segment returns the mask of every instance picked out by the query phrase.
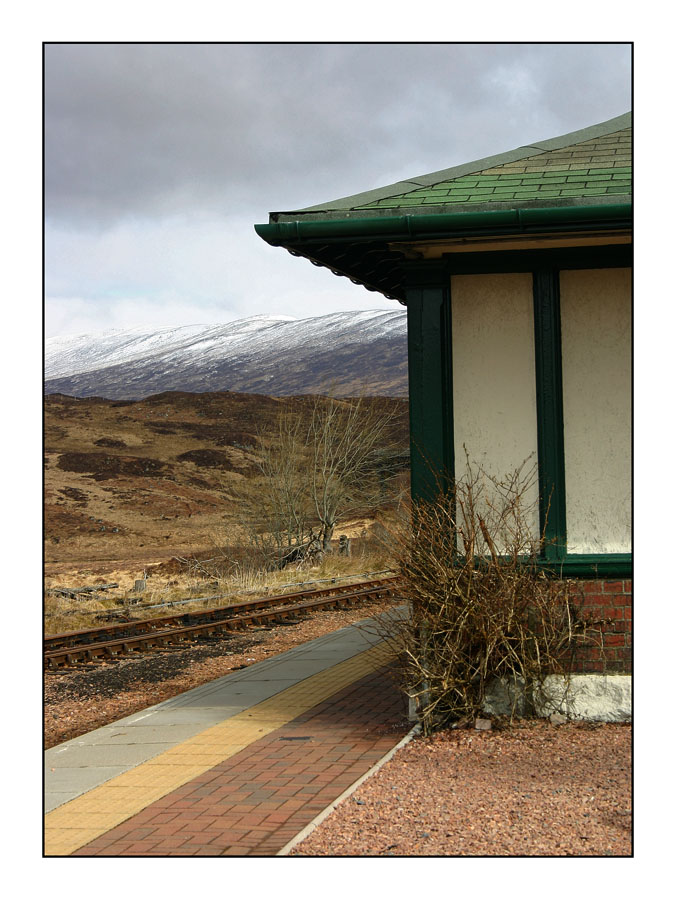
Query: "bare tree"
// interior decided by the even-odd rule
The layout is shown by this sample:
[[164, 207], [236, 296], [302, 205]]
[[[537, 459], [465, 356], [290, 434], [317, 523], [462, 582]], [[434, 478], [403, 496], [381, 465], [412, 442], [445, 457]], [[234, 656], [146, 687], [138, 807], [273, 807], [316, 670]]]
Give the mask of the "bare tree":
[[367, 403], [363, 397], [353, 400], [317, 397], [311, 411], [307, 436], [307, 446], [312, 458], [311, 475], [311, 495], [315, 513], [320, 526], [320, 537], [324, 551], [329, 548], [339, 516], [348, 516], [364, 505], [372, 505], [383, 491], [383, 485], [389, 474], [384, 469], [382, 452], [389, 442], [389, 433], [394, 417], [385, 407], [375, 403]]
[[258, 475], [245, 480], [237, 494], [241, 522], [248, 534], [251, 542], [268, 562], [283, 560], [293, 555], [294, 551], [305, 549], [314, 538], [311, 520], [312, 508], [307, 489], [307, 469], [309, 462], [305, 444], [305, 429], [301, 416], [288, 411], [281, 411], [273, 426], [258, 434], [260, 448], [257, 453]]
[[259, 476], [246, 482], [239, 499], [242, 517], [248, 524], [253, 541], [270, 556], [282, 561], [303, 557], [309, 550], [328, 552], [338, 520], [382, 502], [393, 495], [392, 487], [397, 470], [392, 464], [392, 431], [399, 414], [395, 406], [373, 398], [339, 399], [319, 395], [304, 403], [297, 403], [295, 411], [282, 411], [273, 426], [259, 435], [260, 447], [258, 462]]

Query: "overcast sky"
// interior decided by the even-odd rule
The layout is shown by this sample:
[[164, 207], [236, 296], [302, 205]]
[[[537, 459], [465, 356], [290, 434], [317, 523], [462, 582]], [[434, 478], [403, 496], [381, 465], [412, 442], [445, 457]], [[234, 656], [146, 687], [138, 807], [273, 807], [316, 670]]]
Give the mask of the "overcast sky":
[[224, 322], [261, 313], [306, 317], [345, 309], [401, 308], [397, 304], [264, 243], [254, 232], [253, 224], [267, 222], [269, 211], [302, 208], [580, 129], [626, 112], [631, 108], [631, 50], [625, 44], [48, 44], [45, 49], [45, 323], [47, 336], [128, 327]]

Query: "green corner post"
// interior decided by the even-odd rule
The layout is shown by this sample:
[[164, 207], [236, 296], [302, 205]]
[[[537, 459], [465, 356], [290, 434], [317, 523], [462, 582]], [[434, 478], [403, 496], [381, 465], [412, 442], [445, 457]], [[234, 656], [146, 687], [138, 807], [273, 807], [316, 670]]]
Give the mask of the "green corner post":
[[565, 461], [564, 454], [560, 302], [558, 271], [552, 268], [538, 268], [533, 274], [537, 420], [538, 424], [538, 454], [540, 509], [540, 532], [543, 538], [543, 557], [547, 563], [556, 563], [564, 559], [566, 551]]
[[451, 489], [454, 473], [454, 452], [452, 384], [450, 281], [446, 267], [442, 264], [422, 264], [408, 263], [406, 267], [406, 293], [408, 328], [410, 422], [412, 439], [411, 454], [411, 489], [413, 499], [432, 501], [440, 492]]

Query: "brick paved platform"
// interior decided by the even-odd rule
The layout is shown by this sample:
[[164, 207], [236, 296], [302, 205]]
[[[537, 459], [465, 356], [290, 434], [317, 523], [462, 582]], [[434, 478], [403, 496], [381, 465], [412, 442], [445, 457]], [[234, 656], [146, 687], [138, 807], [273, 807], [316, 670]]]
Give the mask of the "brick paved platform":
[[136, 815], [75, 852], [74, 856], [167, 856], [275, 855], [319, 814], [394, 747], [410, 729], [403, 700], [386, 671], [382, 669], [350, 686], [154, 803]]
[[[75, 797], [46, 813], [45, 856], [170, 856], [275, 855], [385, 755], [405, 736], [412, 726], [407, 717], [407, 703], [395, 685], [389, 670], [394, 650], [382, 643], [360, 652], [351, 629], [342, 629], [334, 638], [304, 645], [308, 659], [324, 653], [329, 664], [312, 676], [299, 678], [291, 687], [284, 675], [303, 658], [302, 651], [276, 663], [281, 685], [276, 693], [204, 729], [90, 789], [85, 766], [81, 775], [88, 787]], [[216, 682], [221, 697], [241, 686], [241, 676]], [[183, 699], [183, 713], [190, 709], [189, 699]], [[338, 662], [341, 646], [347, 658]]]

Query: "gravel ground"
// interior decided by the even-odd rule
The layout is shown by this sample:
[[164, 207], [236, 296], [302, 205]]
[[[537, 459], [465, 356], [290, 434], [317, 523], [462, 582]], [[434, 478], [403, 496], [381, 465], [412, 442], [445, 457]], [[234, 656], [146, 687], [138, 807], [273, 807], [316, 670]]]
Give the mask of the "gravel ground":
[[[324, 856], [628, 856], [632, 854], [631, 799], [631, 726], [568, 723], [556, 726], [547, 721], [521, 722], [508, 729], [496, 720], [492, 731], [461, 730], [444, 732], [429, 738], [415, 738], [351, 795], [289, 855]], [[45, 749], [61, 743], [240, 668], [387, 609], [391, 604], [382, 602], [347, 611], [326, 611], [295, 625], [258, 629], [173, 651], [45, 676], [44, 694]]]
[[301, 843], [289, 855], [326, 856], [626, 856], [632, 855], [631, 778], [631, 727], [627, 725], [566, 723], [558, 726], [542, 721], [521, 722], [508, 729], [485, 731], [465, 730], [447, 731], [428, 738], [415, 738], [351, 795]]

